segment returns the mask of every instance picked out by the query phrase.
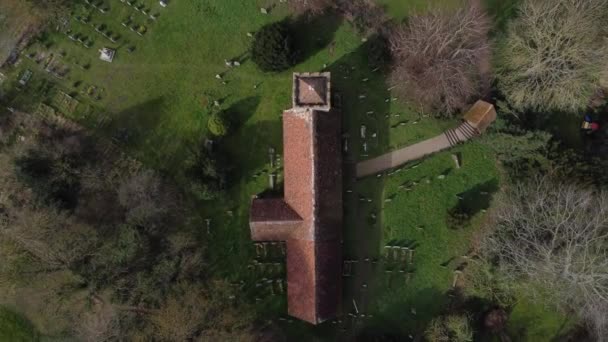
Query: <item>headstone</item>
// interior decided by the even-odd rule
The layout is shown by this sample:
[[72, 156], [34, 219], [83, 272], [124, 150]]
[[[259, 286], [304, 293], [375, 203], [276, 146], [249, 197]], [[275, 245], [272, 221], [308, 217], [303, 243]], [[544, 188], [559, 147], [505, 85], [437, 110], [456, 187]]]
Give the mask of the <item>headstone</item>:
[[452, 154], [451, 156], [454, 162], [457, 169], [460, 169], [461, 167], [461, 159], [460, 154]]

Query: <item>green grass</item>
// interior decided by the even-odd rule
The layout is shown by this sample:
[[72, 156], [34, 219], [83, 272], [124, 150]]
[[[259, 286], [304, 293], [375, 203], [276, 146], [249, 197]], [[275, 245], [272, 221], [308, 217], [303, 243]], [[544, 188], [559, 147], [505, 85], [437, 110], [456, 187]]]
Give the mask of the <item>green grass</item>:
[[30, 342], [37, 341], [40, 339], [39, 335], [29, 321], [4, 307], [0, 307], [0, 341], [22, 342]]
[[[453, 270], [463, 262], [460, 256], [467, 253], [472, 237], [483, 218], [482, 209], [487, 208], [492, 192], [498, 188], [498, 173], [492, 153], [482, 145], [472, 142], [447, 152], [443, 152], [419, 162], [414, 162], [395, 173], [378, 178], [372, 177], [358, 182], [356, 196], [375, 198], [375, 202], [359, 204], [356, 213], [351, 213], [350, 225], [365, 221], [362, 234], [348, 237], [357, 249], [366, 249], [371, 256], [385, 261], [371, 268], [367, 291], [352, 284], [351, 294], [359, 301], [368, 301], [369, 312], [376, 316], [370, 324], [372, 329], [405, 335], [419, 333], [433, 316], [440, 314], [448, 300], [446, 292], [452, 287]], [[458, 204], [458, 195], [465, 201], [473, 200], [477, 212], [466, 229], [450, 229], [446, 223], [447, 211]], [[414, 261], [400, 274], [397, 269], [404, 263], [389, 263], [384, 249], [386, 245], [408, 246], [415, 249]], [[456, 169], [450, 153], [461, 153], [463, 168]], [[371, 213], [380, 213], [381, 221], [375, 224], [370, 218]], [[410, 280], [406, 282], [407, 272], [412, 272]], [[404, 184], [412, 190], [399, 189]], [[445, 179], [438, 179], [439, 175], [444, 175]], [[358, 253], [355, 249], [349, 253]]]
[[577, 320], [560, 312], [549, 306], [522, 299], [514, 307], [508, 322], [507, 329], [510, 335], [520, 341], [540, 342], [549, 341], [554, 341], [567, 332], [576, 325]]
[[[368, 158], [436, 135], [457, 121], [441, 121], [421, 115], [393, 98], [387, 76], [370, 68], [367, 55], [368, 47], [349, 25], [330, 15], [300, 26], [299, 39], [307, 58], [293, 69], [277, 74], [263, 74], [245, 57], [251, 40], [247, 35], [267, 23], [283, 20], [288, 12], [280, 3], [269, 15], [261, 15], [258, 7], [270, 4], [263, 1], [174, 1], [165, 9], [159, 7], [157, 1], [144, 0], [153, 11], [161, 14], [156, 22], [147, 22], [142, 14], [116, 0], [106, 0], [111, 11], [107, 15], [83, 6], [75, 15], [91, 15], [91, 23], [102, 23], [122, 37], [116, 45], [95, 32], [94, 28], [71, 19], [72, 30], [92, 38], [96, 42], [88, 49], [59, 33], [50, 33], [45, 43], [33, 44], [26, 53], [64, 53], [58, 60], [72, 69], [67, 78], [60, 80], [51, 76], [32, 60], [26, 59], [11, 73], [13, 80], [27, 67], [35, 72], [27, 90], [20, 92], [21, 104], [36, 107], [40, 100], [59, 109], [57, 91], [73, 93], [80, 104], [74, 113], [63, 113], [83, 123], [99, 134], [110, 138], [125, 129], [131, 132], [131, 139], [122, 143], [125, 149], [148, 165], [179, 178], [185, 161], [206, 134], [206, 104], [221, 99], [222, 107], [239, 122], [234, 132], [220, 143], [235, 171], [224, 199], [196, 204], [200, 215], [191, 219], [200, 231], [200, 240], [208, 246], [211, 269], [218, 275], [236, 282], [245, 280], [250, 288], [257, 279], [246, 267], [253, 255], [247, 222], [251, 196], [267, 188], [268, 148], [273, 147], [280, 152], [282, 147], [280, 113], [290, 105], [292, 71], [332, 71], [332, 89], [341, 94], [345, 132], [349, 137], [349, 154], [344, 158], [350, 162]], [[446, 224], [447, 211], [457, 203], [457, 195], [499, 181], [491, 152], [476, 142], [455, 149], [463, 154], [463, 169], [455, 170], [448, 151], [426, 159], [415, 169], [379, 179], [374, 177], [354, 183], [349, 180], [350, 171], [346, 170], [345, 188], [354, 192], [345, 194], [345, 258], [358, 258], [361, 263], [353, 277], [344, 281], [344, 313], [350, 312], [353, 298], [363, 310], [376, 318], [360, 324], [354, 331], [376, 328], [399, 333], [419, 332], [429, 319], [440, 312], [447, 300], [445, 292], [451, 286], [453, 263], [444, 268], [440, 264], [467, 251], [471, 238], [483, 217], [481, 213], [475, 216], [470, 227], [462, 230], [449, 230]], [[413, 276], [408, 284], [396, 273], [389, 283], [382, 263], [373, 267], [363, 262], [364, 257], [381, 258], [382, 247], [390, 241], [417, 243]], [[284, 297], [265, 297], [256, 302], [259, 317], [264, 321], [286, 313]], [[392, 16], [402, 18], [412, 11], [427, 8], [427, 1], [381, 0]], [[327, 324], [317, 328], [296, 322], [287, 326], [293, 336], [329, 337], [336, 333], [335, 326]], [[142, 38], [119, 24], [129, 15], [148, 26], [148, 32]], [[104, 46], [118, 48], [117, 56], [112, 64], [98, 60], [97, 50]], [[399, 184], [417, 180], [421, 183], [409, 193], [398, 192]], [[367, 153], [358, 134], [361, 124], [368, 128]], [[228, 69], [223, 61], [243, 57], [242, 67]], [[212, 235], [206, 235], [203, 218], [212, 218]], [[254, 301], [256, 291], [244, 291], [241, 300]], [[112, 119], [106, 127], [99, 127], [97, 123], [103, 115]], [[368, 222], [372, 211], [379, 217], [376, 225]], [[371, 198], [373, 203], [359, 203], [358, 195]], [[127, 46], [136, 46], [134, 53], [127, 53]], [[443, 181], [436, 177], [450, 170]], [[214, 77], [221, 73], [226, 85]], [[439, 0], [437, 4], [454, 4], [446, 0]], [[411, 315], [411, 307], [417, 310], [416, 316]], [[94, 86], [95, 96], [87, 94]]]

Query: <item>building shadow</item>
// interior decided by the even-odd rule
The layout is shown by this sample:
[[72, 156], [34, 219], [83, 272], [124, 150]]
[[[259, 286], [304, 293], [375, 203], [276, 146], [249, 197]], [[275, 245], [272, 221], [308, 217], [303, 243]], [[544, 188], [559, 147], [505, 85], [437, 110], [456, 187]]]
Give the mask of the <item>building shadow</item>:
[[352, 314], [364, 314], [373, 312], [374, 293], [382, 265], [376, 261], [381, 258], [383, 189], [385, 179], [373, 177], [360, 180], [356, 179], [355, 167], [357, 162], [382, 154], [389, 148], [389, 120], [390, 102], [385, 100], [390, 97], [386, 76], [380, 68], [374, 67], [369, 63], [370, 55], [377, 46], [373, 40], [369, 40], [325, 69], [331, 72], [334, 107], [340, 107], [342, 116], [343, 156], [343, 199], [344, 211], [343, 234], [343, 257], [345, 261], [356, 261], [350, 274], [343, 276], [343, 296], [342, 315], [336, 333], [342, 336], [355, 337], [356, 332], [364, 325], [351, 326]]
[[[276, 154], [281, 155], [282, 145], [276, 146], [277, 142], [281, 142], [282, 130], [280, 121], [258, 121], [253, 123], [243, 125], [235, 132], [231, 138], [221, 143], [219, 147], [220, 153], [224, 153], [229, 154], [228, 160], [232, 163], [231, 167], [232, 169], [230, 177], [232, 179], [229, 183], [236, 187], [242, 181], [249, 181], [255, 178], [268, 178], [270, 173], [280, 171], [279, 166], [270, 167], [270, 162], [269, 149], [274, 149]], [[280, 183], [280, 175], [277, 183]], [[264, 135], [259, 133], [264, 131]]]

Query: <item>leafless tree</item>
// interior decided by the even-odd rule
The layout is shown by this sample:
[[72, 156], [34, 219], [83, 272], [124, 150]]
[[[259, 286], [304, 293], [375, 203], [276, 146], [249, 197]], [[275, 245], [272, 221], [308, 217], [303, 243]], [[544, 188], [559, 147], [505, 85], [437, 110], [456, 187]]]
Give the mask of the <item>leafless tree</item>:
[[289, 0], [288, 4], [292, 10], [297, 14], [301, 14], [308, 13], [312, 15], [316, 15], [320, 14], [324, 12], [334, 4], [334, 0]]
[[608, 0], [603, 0], [525, 0], [520, 5], [517, 18], [509, 25], [507, 36], [498, 53], [500, 67], [498, 74], [499, 86], [512, 106], [519, 109], [575, 111], [586, 107], [589, 98], [597, 86], [598, 74], [606, 55], [606, 23], [608, 12]]
[[437, 342], [466, 342], [473, 341], [473, 330], [470, 323], [470, 318], [465, 315], [449, 315], [445, 316], [441, 316], [432, 320], [425, 332], [426, 340]]
[[102, 304], [104, 305], [99, 305], [92, 311], [87, 313], [75, 320], [77, 324], [75, 328], [75, 332], [79, 339], [85, 342], [104, 342], [115, 341], [120, 335], [119, 315], [117, 310], [110, 304]]
[[514, 185], [499, 201], [499, 206], [495, 213], [494, 230], [483, 242], [483, 249], [487, 255], [498, 259], [500, 271], [511, 281], [526, 284], [529, 293], [549, 296], [555, 304], [578, 312], [583, 319], [594, 329], [598, 338], [608, 336], [608, 318], [605, 314], [608, 309], [608, 193], [584, 189], [576, 185], [555, 183], [547, 178], [540, 178], [534, 181]]
[[345, 19], [349, 22], [362, 34], [367, 35], [378, 32], [382, 26], [388, 19], [383, 9], [372, 0], [335, 0], [335, 6]]
[[602, 71], [600, 78], [600, 83], [602, 87], [607, 88], [608, 88], [608, 64], [607, 62], [603, 70]]
[[159, 224], [158, 220], [169, 214], [177, 214], [179, 197], [177, 193], [174, 189], [167, 186], [163, 181], [155, 172], [148, 170], [143, 170], [132, 175], [126, 178], [118, 188], [118, 196], [119, 202], [127, 211], [127, 221], [134, 224], [149, 225]]
[[159, 337], [165, 340], [172, 341], [183, 341], [191, 338], [207, 323], [207, 319], [213, 319], [207, 315], [210, 308], [210, 300], [200, 288], [184, 285], [182, 290], [168, 297], [157, 313], [151, 316], [150, 320], [156, 328]]
[[476, 1], [470, 1], [467, 6], [458, 10], [454, 13], [444, 10], [435, 10], [423, 15], [415, 15], [409, 18], [407, 22], [395, 28], [390, 35], [389, 42], [395, 64], [392, 73], [392, 80], [395, 84], [397, 93], [424, 110], [444, 116], [449, 116], [462, 109], [476, 97], [480, 96], [486, 89], [489, 84], [489, 60], [490, 56], [488, 38], [490, 23], [489, 17]]
[[149, 319], [156, 329], [157, 336], [162, 340], [173, 341], [184, 341], [190, 339], [204, 341], [228, 340], [233, 341], [239, 341], [252, 340], [250, 330], [250, 318], [245, 311], [237, 312], [231, 305], [227, 292], [229, 285], [223, 282], [217, 283], [213, 282], [211, 288], [203, 288], [193, 284], [183, 283], [179, 284], [173, 293], [169, 295], [158, 311], [150, 316]]
[[0, 221], [0, 236], [10, 239], [45, 265], [50, 269], [67, 269], [76, 262], [85, 258], [93, 252], [97, 239], [96, 232], [90, 226], [76, 222], [73, 218], [62, 212], [51, 208], [30, 206], [6, 208], [6, 214]]

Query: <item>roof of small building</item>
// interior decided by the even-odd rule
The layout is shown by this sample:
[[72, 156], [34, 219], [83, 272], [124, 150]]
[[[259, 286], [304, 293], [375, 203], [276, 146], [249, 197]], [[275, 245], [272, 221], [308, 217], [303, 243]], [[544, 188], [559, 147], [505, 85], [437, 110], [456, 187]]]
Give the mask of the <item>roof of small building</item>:
[[495, 109], [493, 105], [485, 101], [479, 100], [469, 110], [464, 116], [464, 120], [468, 122], [481, 133], [485, 131], [490, 124], [495, 121], [497, 115]]

